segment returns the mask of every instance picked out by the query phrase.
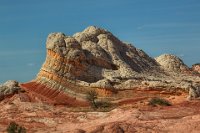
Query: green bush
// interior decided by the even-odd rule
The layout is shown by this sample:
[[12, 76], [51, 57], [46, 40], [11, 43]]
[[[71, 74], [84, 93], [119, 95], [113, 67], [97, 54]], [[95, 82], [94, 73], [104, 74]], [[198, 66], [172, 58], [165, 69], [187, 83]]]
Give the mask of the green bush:
[[171, 103], [170, 102], [166, 100], [161, 98], [155, 97], [156, 98], [152, 98], [149, 102], [149, 105], [156, 106], [156, 105], [167, 106], [171, 106]]
[[7, 132], [10, 133], [26, 133], [26, 129], [24, 127], [20, 126], [16, 123], [15, 122], [11, 122], [7, 128]]
[[88, 92], [87, 91], [87, 96], [86, 97], [88, 101], [89, 103], [90, 101], [90, 103], [93, 108], [97, 108], [96, 100], [98, 95], [96, 91], [92, 90]]
[[92, 108], [96, 110], [96, 109], [101, 110], [105, 110], [105, 111], [109, 110], [112, 106], [112, 105], [109, 101], [97, 100], [98, 99], [98, 95], [96, 91], [94, 90], [90, 91], [88, 91], [86, 97], [86, 98], [90, 104]]

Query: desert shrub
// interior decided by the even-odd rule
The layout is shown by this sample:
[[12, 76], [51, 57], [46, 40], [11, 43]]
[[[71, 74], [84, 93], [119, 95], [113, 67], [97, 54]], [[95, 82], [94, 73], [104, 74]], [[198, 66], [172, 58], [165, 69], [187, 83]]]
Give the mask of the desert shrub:
[[92, 90], [88, 92], [87, 93], [86, 97], [88, 101], [89, 103], [90, 101], [90, 103], [93, 108], [97, 108], [96, 100], [98, 95], [96, 91]]
[[167, 106], [171, 106], [171, 103], [170, 102], [166, 100], [161, 98], [155, 97], [156, 98], [152, 98], [149, 102], [149, 105], [156, 106], [156, 105]]
[[96, 103], [97, 107], [100, 108], [109, 108], [113, 105], [108, 101], [99, 101], [97, 102]]
[[15, 122], [11, 122], [7, 128], [7, 132], [10, 133], [26, 133], [26, 129], [24, 127], [20, 126], [16, 123]]
[[105, 111], [109, 110], [112, 106], [112, 104], [108, 101], [102, 100], [98, 100], [98, 95], [96, 91], [94, 90], [90, 90], [92, 91], [88, 91], [86, 97], [92, 108], [96, 110], [96, 109], [100, 111]]

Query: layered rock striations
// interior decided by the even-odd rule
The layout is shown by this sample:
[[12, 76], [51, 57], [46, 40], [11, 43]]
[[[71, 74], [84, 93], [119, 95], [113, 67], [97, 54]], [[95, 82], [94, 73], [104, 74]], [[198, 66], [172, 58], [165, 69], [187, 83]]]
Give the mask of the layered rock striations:
[[125, 43], [121, 41], [110, 32], [106, 30], [92, 26], [90, 26], [83, 31], [75, 34], [72, 36], [68, 36], [62, 33], [52, 33], [48, 36], [46, 46], [47, 50], [47, 54], [45, 62], [42, 67], [35, 80], [21, 85], [21, 87], [30, 92], [36, 93], [40, 97], [46, 98], [46, 100], [55, 103], [65, 103], [71, 105], [77, 104], [78, 105], [88, 105], [85, 101], [85, 94], [91, 90], [96, 90], [101, 97], [114, 97], [115, 93], [128, 89], [143, 88], [170, 89], [174, 90], [180, 88], [189, 92], [190, 89], [199, 86], [200, 79], [198, 76], [188, 75], [183, 73], [189, 69], [180, 59], [172, 55], [164, 55], [156, 58], [156, 60], [150, 57], [143, 51], [134, 47], [132, 44]]

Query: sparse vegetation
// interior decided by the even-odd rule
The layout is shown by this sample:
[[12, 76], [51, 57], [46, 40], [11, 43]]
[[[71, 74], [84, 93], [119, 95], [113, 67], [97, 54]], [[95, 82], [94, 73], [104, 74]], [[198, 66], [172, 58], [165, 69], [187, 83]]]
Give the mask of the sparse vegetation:
[[112, 104], [108, 101], [100, 101], [96, 102], [97, 107], [100, 108], [107, 108], [111, 107]]
[[109, 109], [113, 106], [112, 105], [109, 101], [97, 100], [98, 99], [98, 95], [96, 91], [95, 90], [91, 90], [93, 91], [89, 91], [87, 94], [87, 97], [86, 97], [88, 101], [89, 102], [90, 102], [92, 108], [96, 110], [97, 109], [100, 111], [104, 111], [111, 110]]
[[168, 101], [162, 98], [156, 97], [154, 98], [153, 98], [149, 101], [149, 105], [156, 106], [156, 105], [167, 106], [171, 106], [171, 103]]
[[87, 93], [87, 97], [86, 97], [88, 101], [89, 103], [90, 101], [90, 103], [93, 108], [97, 108], [97, 105], [96, 100], [98, 95], [96, 91], [92, 90]]
[[111, 111], [111, 110], [115, 108], [115, 107], [111, 102], [107, 101], [99, 101], [97, 102], [96, 102], [98, 109], [98, 111], [105, 112]]
[[20, 126], [16, 123], [15, 122], [11, 122], [8, 127], [7, 130], [8, 133], [26, 133], [26, 129], [24, 127]]

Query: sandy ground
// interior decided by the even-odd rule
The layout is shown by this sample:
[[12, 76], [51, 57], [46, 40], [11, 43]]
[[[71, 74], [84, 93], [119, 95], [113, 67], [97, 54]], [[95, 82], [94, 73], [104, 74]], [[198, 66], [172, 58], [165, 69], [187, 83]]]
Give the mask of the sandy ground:
[[[137, 91], [138, 95], [133, 98], [124, 99], [120, 101], [115, 101], [119, 103], [118, 107], [109, 112], [97, 112], [93, 111], [89, 112], [82, 109], [81, 113], [77, 107], [75, 110], [65, 106], [56, 106], [40, 103], [22, 102], [18, 94], [10, 98], [6, 99], [0, 103], [0, 132], [2, 133], [6, 132], [7, 125], [12, 121], [14, 121], [20, 125], [24, 126], [27, 129], [28, 133], [92, 133], [132, 133], [136, 132], [151, 133], [160, 133], [164, 132], [185, 133], [191, 132], [192, 133], [196, 133], [200, 131], [200, 101], [196, 100], [191, 101], [187, 101], [185, 93], [170, 94], [163, 92], [149, 91], [151, 92], [142, 92], [144, 93], [151, 93], [152, 95], [141, 97], [141, 91]], [[159, 96], [169, 100], [173, 105], [165, 107], [161, 106], [153, 107], [148, 105], [149, 99], [154, 95], [159, 95]]]

